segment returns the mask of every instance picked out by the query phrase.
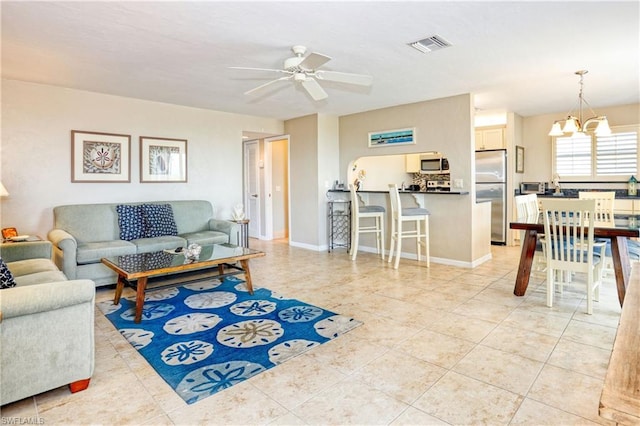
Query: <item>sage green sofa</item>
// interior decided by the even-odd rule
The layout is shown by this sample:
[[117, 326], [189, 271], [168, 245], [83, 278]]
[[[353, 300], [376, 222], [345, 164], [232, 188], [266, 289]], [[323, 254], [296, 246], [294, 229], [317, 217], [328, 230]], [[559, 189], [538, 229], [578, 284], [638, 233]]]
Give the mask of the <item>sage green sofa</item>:
[[[92, 279], [96, 286], [109, 285], [117, 282], [117, 274], [100, 262], [102, 258], [122, 255], [153, 252], [187, 246], [192, 243], [203, 244], [230, 243], [237, 244], [239, 227], [235, 222], [215, 219], [211, 202], [203, 200], [179, 200], [177, 201], [131, 202], [100, 204], [83, 204], [59, 206], [54, 208], [54, 229], [48, 233], [48, 238], [53, 244], [53, 260], [69, 279]], [[161, 205], [169, 204], [172, 210], [178, 235], [164, 235], [151, 238], [140, 238], [127, 241], [120, 239], [120, 228], [118, 218], [117, 205], [135, 206], [144, 204]]]
[[90, 280], [70, 280], [52, 263], [52, 245], [47, 241], [25, 243], [3, 244], [0, 248], [0, 254], [14, 277], [17, 286], [0, 290], [0, 406], [66, 385], [70, 386], [72, 392], [85, 389], [94, 371], [94, 322], [95, 284]]

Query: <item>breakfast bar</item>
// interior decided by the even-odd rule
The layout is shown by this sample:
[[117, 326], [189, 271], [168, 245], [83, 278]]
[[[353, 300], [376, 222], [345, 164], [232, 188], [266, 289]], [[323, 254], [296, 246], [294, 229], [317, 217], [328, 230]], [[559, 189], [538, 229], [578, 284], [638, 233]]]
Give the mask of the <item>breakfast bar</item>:
[[[405, 190], [400, 192], [403, 207], [419, 207], [426, 208], [430, 213], [430, 238], [431, 258], [433, 262], [471, 268], [476, 266], [491, 258], [490, 226], [491, 220], [491, 203], [476, 203], [472, 201], [471, 194], [467, 191], [419, 191]], [[365, 190], [356, 192], [363, 204], [384, 206], [387, 213], [386, 223], [391, 224], [389, 192], [382, 190]], [[346, 201], [350, 199], [349, 191], [340, 190], [329, 190], [327, 196], [330, 201], [342, 200]], [[364, 235], [360, 244], [362, 250], [375, 252], [375, 242], [371, 235]], [[416, 259], [416, 255], [411, 244], [407, 244], [403, 249], [403, 257]], [[391, 241], [389, 235], [385, 235], [385, 241]], [[390, 231], [390, 226], [386, 226], [386, 233]]]

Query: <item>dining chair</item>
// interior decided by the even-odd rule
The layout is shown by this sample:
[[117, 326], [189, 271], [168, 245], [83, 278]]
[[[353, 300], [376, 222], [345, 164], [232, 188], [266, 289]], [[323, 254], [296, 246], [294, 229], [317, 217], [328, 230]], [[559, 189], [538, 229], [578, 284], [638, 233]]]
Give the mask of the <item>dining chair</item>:
[[[536, 222], [539, 218], [540, 212], [539, 204], [537, 194], [527, 194], [516, 196], [514, 198], [518, 220], [523, 220]], [[538, 270], [544, 270], [545, 266], [546, 258], [544, 240], [544, 236], [539, 234], [536, 244], [536, 249]], [[522, 243], [524, 239], [524, 232], [522, 230], [520, 239]]]
[[[351, 199], [352, 242], [350, 252], [353, 261], [356, 260], [359, 244], [359, 235], [362, 233], [374, 233], [376, 238], [376, 245], [377, 251], [384, 261], [384, 242], [385, 230], [384, 225], [386, 210], [383, 206], [375, 205], [360, 205], [360, 201], [355, 188], [353, 185], [349, 185], [350, 189]], [[360, 221], [364, 219], [373, 219], [373, 225], [363, 225]]]
[[[586, 274], [587, 314], [593, 314], [593, 300], [599, 301], [599, 288], [601, 281], [597, 274], [596, 268], [600, 261], [600, 257], [594, 253], [594, 221], [590, 219], [595, 215], [595, 200], [567, 200], [543, 199], [542, 203], [546, 246], [547, 268], [547, 306], [552, 307], [556, 284], [556, 271], [564, 271], [577, 272]], [[558, 284], [562, 286], [561, 280]]]
[[[424, 247], [427, 267], [430, 267], [429, 230], [429, 218], [430, 212], [426, 209], [418, 207], [403, 208], [401, 202], [397, 184], [389, 184], [389, 190], [391, 210], [391, 241], [389, 253], [388, 262], [392, 262], [395, 247], [396, 259], [395, 257], [394, 269], [398, 269], [401, 253], [402, 239], [409, 238], [416, 238], [416, 245], [417, 261], [421, 260], [422, 247]], [[404, 230], [404, 222], [414, 222], [414, 229]], [[420, 228], [424, 227], [424, 231]]]
[[614, 214], [615, 191], [579, 191], [578, 196], [579, 199], [591, 199], [596, 200], [594, 218], [596, 227], [615, 227]]

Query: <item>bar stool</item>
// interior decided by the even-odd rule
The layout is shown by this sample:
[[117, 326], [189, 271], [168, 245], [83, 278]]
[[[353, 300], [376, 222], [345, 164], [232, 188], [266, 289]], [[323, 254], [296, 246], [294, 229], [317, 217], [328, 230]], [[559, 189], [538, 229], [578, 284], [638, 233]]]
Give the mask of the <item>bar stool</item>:
[[[356, 260], [359, 242], [359, 233], [376, 233], [376, 243], [377, 253], [380, 253], [384, 261], [384, 220], [386, 211], [384, 207], [376, 205], [368, 205], [360, 206], [355, 187], [349, 184], [351, 196], [352, 234], [352, 241], [350, 255], [352, 256], [352, 260]], [[360, 225], [360, 219], [373, 218], [375, 222], [374, 225], [364, 226]]]
[[[391, 244], [389, 253], [388, 262], [392, 261], [395, 243], [396, 256], [394, 269], [398, 269], [401, 252], [402, 238], [416, 238], [416, 249], [418, 262], [421, 260], [421, 246], [425, 246], [426, 262], [428, 267], [430, 267], [429, 236], [429, 210], [422, 208], [402, 208], [397, 185], [393, 184], [389, 184], [389, 192], [391, 203], [391, 215], [392, 219], [391, 228]], [[415, 229], [409, 230], [403, 230], [403, 222], [415, 222]], [[424, 232], [421, 231], [421, 225], [424, 221]], [[420, 240], [424, 237], [424, 241]]]

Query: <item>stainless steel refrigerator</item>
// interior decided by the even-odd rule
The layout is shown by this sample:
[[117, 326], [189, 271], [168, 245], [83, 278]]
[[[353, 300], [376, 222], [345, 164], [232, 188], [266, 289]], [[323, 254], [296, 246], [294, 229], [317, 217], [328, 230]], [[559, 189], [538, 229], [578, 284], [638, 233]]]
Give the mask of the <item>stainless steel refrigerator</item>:
[[507, 169], [506, 149], [496, 150], [476, 151], [475, 155], [476, 177], [476, 202], [489, 200], [492, 202], [491, 213], [491, 240], [492, 244], [506, 244], [506, 175]]

